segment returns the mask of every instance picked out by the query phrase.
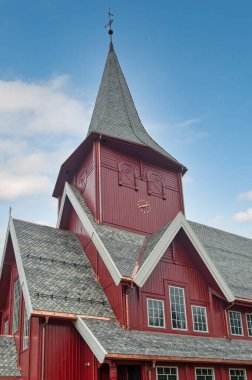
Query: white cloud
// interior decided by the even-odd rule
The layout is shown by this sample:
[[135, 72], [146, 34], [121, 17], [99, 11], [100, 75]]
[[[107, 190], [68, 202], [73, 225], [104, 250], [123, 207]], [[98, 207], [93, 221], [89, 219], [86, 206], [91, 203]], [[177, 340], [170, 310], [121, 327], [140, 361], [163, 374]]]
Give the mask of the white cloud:
[[234, 214], [233, 219], [235, 222], [240, 223], [244, 222], [248, 222], [252, 221], [252, 208], [250, 208], [248, 209]]
[[39, 133], [42, 134], [49, 133], [53, 135], [61, 133], [67, 133], [85, 136], [88, 124], [90, 118], [91, 108], [83, 103], [67, 94], [67, 82], [68, 80], [66, 76], [59, 76], [50, 81], [37, 83], [26, 82], [18, 80], [12, 81], [0, 81], [0, 132], [16, 135], [16, 133], [24, 135], [26, 134], [31, 135]]
[[245, 192], [242, 193], [238, 195], [238, 200], [244, 201], [251, 200], [252, 200], [252, 189], [251, 191]]
[[0, 81], [0, 176], [1, 180], [0, 195], [0, 200], [12, 200], [37, 194], [52, 192], [57, 173], [62, 163], [76, 146], [75, 137], [79, 141], [85, 137], [91, 114], [90, 105], [70, 95], [68, 90], [69, 78], [65, 76], [58, 76], [49, 81], [39, 82], [27, 82], [19, 80], [11, 81]]

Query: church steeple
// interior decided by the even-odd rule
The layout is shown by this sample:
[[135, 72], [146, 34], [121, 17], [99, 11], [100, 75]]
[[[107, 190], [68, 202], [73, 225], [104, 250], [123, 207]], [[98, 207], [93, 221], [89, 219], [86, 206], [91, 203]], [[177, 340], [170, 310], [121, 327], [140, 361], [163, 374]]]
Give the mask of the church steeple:
[[94, 132], [113, 137], [123, 140], [143, 145], [149, 147], [167, 157], [178, 165], [180, 163], [175, 159], [154, 141], [147, 132], [143, 126], [139, 117], [117, 57], [112, 42], [110, 42], [109, 50], [100, 86], [93, 113], [88, 132], [88, 135], [93, 132]]

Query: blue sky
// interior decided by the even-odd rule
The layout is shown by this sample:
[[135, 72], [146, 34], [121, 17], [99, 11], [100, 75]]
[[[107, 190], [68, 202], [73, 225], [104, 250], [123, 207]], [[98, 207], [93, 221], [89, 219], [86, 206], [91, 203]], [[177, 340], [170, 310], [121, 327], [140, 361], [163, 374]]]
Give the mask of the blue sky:
[[190, 219], [246, 236], [252, 237], [252, 181], [251, 177], [252, 155], [251, 147], [252, 131], [252, 49], [251, 1], [161, 0], [110, 1], [62, 0], [0, 0], [0, 174], [1, 178], [0, 195], [0, 246], [5, 235], [10, 204], [14, 217], [55, 226], [57, 210], [56, 203], [51, 196], [60, 165], [85, 137], [108, 50], [108, 36], [104, 26], [107, 22], [107, 13], [109, 5], [114, 13], [114, 46], [143, 124], [152, 136], [169, 152], [190, 169], [184, 179], [184, 192], [186, 208], [186, 216]]

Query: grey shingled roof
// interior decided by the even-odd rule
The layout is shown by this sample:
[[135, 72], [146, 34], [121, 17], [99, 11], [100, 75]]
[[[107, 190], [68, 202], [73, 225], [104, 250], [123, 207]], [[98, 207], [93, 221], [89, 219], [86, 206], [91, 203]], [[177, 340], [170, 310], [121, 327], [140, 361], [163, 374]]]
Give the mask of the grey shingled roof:
[[99, 225], [95, 222], [92, 214], [82, 197], [78, 190], [72, 185], [71, 188], [77, 198], [79, 203], [85, 212], [89, 220], [99, 236], [114, 262], [120, 272], [124, 276], [132, 276], [133, 271], [137, 262], [137, 260], [144, 242], [145, 236], [120, 229], [103, 225]]
[[113, 312], [99, 283], [95, 280], [94, 273], [76, 235], [73, 233], [54, 228], [26, 222], [18, 220], [13, 220], [17, 238], [18, 244], [20, 251], [33, 309], [38, 310], [80, 314], [109, 317], [114, 317]]
[[88, 135], [92, 132], [96, 132], [149, 147], [160, 153], [181, 166], [181, 164], [154, 141], [149, 135], [143, 126], [140, 120], [124, 76], [119, 63], [112, 44], [111, 43], [102, 78], [94, 109], [89, 128]]
[[16, 347], [14, 337], [0, 336], [0, 376], [7, 376], [5, 377], [11, 376], [15, 376], [19, 377], [20, 376], [20, 372], [17, 368], [18, 365]]
[[[229, 287], [236, 297], [247, 298], [252, 299], [252, 239], [246, 238], [193, 222], [187, 221], [193, 230]], [[144, 242], [145, 236], [140, 234], [133, 233], [115, 228], [96, 224], [90, 211], [78, 190], [73, 186], [71, 187], [79, 202], [108, 251], [121, 274], [127, 276], [131, 277], [136, 264]], [[156, 245], [169, 227], [170, 222], [154, 234], [148, 237], [140, 267], [142, 266]]]
[[252, 239], [250, 239], [197, 223], [189, 221], [190, 225], [203, 246], [215, 265], [235, 296], [238, 297], [252, 299]]
[[93, 319], [82, 319], [108, 354], [119, 354], [160, 356], [184, 358], [221, 359], [227, 360], [252, 361], [252, 345], [250, 341], [232, 340], [221, 338], [199, 337], [175, 334], [137, 331], [132, 331], [123, 330], [117, 322], [97, 320]]

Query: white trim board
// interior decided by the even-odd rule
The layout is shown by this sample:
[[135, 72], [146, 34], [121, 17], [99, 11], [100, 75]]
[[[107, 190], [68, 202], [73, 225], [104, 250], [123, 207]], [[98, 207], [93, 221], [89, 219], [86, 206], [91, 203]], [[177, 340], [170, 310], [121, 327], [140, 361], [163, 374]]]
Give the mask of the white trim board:
[[232, 292], [222, 277], [204, 248], [195, 234], [187, 221], [184, 216], [182, 212], [180, 212], [169, 226], [150, 254], [133, 280], [141, 288], [145, 283], [167, 249], [181, 228], [182, 228], [198, 253], [204, 263], [220, 288], [225, 296], [229, 302], [233, 302], [235, 298]]
[[15, 257], [19, 276], [21, 286], [23, 293], [25, 304], [26, 309], [28, 317], [29, 320], [31, 318], [30, 317], [33, 312], [33, 310], [31, 301], [28, 287], [24, 270], [22, 262], [22, 260], [18, 243], [14, 225], [13, 220], [11, 217], [9, 223], [10, 233], [14, 250]]
[[107, 354], [106, 350], [104, 348], [93, 334], [92, 332], [85, 323], [82, 318], [78, 316], [76, 321], [72, 323], [75, 325], [75, 326], [77, 330], [88, 345], [97, 359], [102, 364]]
[[57, 224], [57, 228], [59, 228], [62, 216], [65, 203], [67, 197], [72, 205], [82, 224], [99, 253], [111, 275], [116, 285], [117, 285], [121, 282], [122, 276], [111, 257], [95, 229], [89, 219], [71, 188], [69, 184], [66, 181], [62, 199], [61, 208], [60, 206], [59, 216]]
[[5, 257], [6, 253], [7, 245], [10, 231], [9, 224], [8, 222], [8, 225], [6, 233], [4, 246], [1, 259], [0, 268], [0, 278], [1, 280], [2, 273], [4, 262]]

